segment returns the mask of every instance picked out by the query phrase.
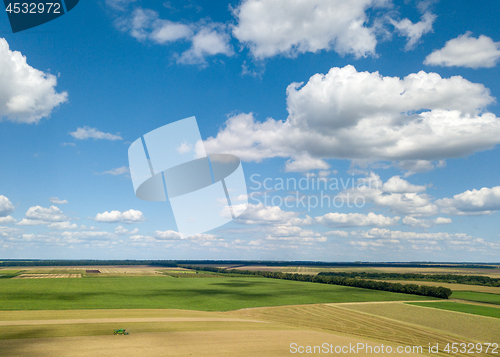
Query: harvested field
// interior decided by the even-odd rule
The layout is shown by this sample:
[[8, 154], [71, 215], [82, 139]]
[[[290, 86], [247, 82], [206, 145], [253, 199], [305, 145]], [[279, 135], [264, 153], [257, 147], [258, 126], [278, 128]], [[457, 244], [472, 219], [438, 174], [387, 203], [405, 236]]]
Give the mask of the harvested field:
[[[468, 314], [461, 314], [443, 310], [439, 310], [421, 307], [398, 302], [383, 303], [368, 303], [342, 304], [342, 307], [351, 310], [366, 313], [371, 315], [386, 318], [395, 321], [422, 326], [441, 333], [446, 333], [464, 337], [470, 340], [482, 342], [499, 342], [500, 320], [496, 320], [492, 318], [484, 318], [480, 316]], [[443, 303], [449, 303], [444, 301], [438, 301], [436, 305]]]
[[[315, 304], [317, 305], [285, 306], [240, 310], [232, 314], [289, 325], [312, 330], [317, 330], [358, 336], [362, 338], [402, 345], [415, 345], [426, 346], [430, 343], [444, 346], [448, 343], [476, 342], [472, 338], [457, 335], [449, 332], [436, 330], [399, 320], [373, 316], [347, 308], [348, 304]], [[432, 355], [449, 356], [467, 356], [464, 354], [449, 354], [442, 352]], [[370, 304], [375, 307], [379, 304]], [[391, 306], [387, 303], [382, 305]], [[352, 306], [362, 305], [361, 303]]]
[[13, 278], [14, 279], [33, 279], [54, 278], [81, 278], [81, 274], [22, 274], [18, 276]]
[[492, 278], [500, 278], [500, 269], [490, 268], [486, 268], [482, 269], [478, 268], [437, 268], [427, 267], [423, 268], [415, 267], [413, 268], [401, 267], [320, 267], [298, 266], [269, 266], [250, 265], [246, 266], [233, 267], [238, 270], [263, 271], [282, 272], [293, 273], [310, 274], [315, 275], [321, 272], [357, 272], [390, 273], [411, 273], [434, 274], [447, 274], [470, 275], [479, 275], [488, 276]]
[[[84, 357], [91, 356], [95, 357], [152, 356], [173, 356], [177, 357], [190, 356], [218, 357], [233, 356], [249, 357], [264, 356], [269, 357], [290, 356], [290, 344], [295, 343], [299, 346], [321, 346], [324, 342], [336, 346], [347, 346], [365, 342], [374, 347], [380, 344], [353, 337], [340, 336], [334, 334], [311, 331], [293, 330], [284, 330], [264, 331], [247, 330], [243, 331], [179, 331], [148, 333], [136, 333], [125, 336], [103, 336], [9, 340], [0, 341], [0, 350], [3, 355], [11, 357], [67, 357], [69, 352], [72, 357]], [[375, 354], [363, 353], [362, 356], [379, 356], [381, 353]], [[405, 356], [420, 356], [417, 354], [405, 354]], [[324, 355], [318, 353], [306, 355]]]

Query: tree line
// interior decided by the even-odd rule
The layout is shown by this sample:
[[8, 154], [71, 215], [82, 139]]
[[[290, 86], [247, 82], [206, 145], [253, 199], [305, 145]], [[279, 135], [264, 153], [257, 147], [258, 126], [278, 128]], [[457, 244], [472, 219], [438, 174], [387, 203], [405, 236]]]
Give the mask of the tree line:
[[476, 285], [500, 287], [500, 279], [496, 278], [491, 278], [487, 276], [469, 275], [441, 274], [431, 274], [409, 273], [385, 273], [363, 272], [322, 272], [317, 275], [324, 276], [332, 276], [350, 278], [366, 279], [409, 280], [430, 281], [435, 282], [454, 283], [472, 285]]
[[199, 271], [208, 271], [222, 274], [241, 275], [260, 276], [268, 278], [291, 280], [318, 283], [338, 285], [393, 292], [434, 297], [448, 299], [452, 292], [449, 288], [430, 286], [422, 286], [414, 284], [405, 284], [385, 282], [355, 278], [338, 276], [296, 274], [280, 272], [258, 271], [241, 270], [212, 267], [188, 266], [183, 267]]

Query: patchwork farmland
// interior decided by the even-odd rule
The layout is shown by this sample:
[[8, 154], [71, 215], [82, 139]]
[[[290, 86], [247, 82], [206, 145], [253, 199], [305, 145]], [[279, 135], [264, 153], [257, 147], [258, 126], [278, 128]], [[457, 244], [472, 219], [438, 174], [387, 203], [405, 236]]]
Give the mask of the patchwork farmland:
[[[121, 355], [152, 356], [287, 356], [312, 347], [310, 355], [325, 355], [324, 343], [332, 356], [336, 347], [355, 345], [373, 349], [357, 353], [362, 356], [381, 355], [373, 351], [389, 345], [394, 352], [399, 347], [408, 349], [404, 356], [467, 356], [471, 354], [444, 350], [447, 344], [474, 346], [475, 356], [498, 356], [499, 349], [489, 348], [486, 353], [487, 344], [500, 343], [500, 305], [495, 304], [499, 295], [457, 290], [446, 300], [424, 296], [309, 282], [277, 279], [221, 272], [199, 271], [185, 267], [122, 266], [42, 267], [0, 268], [0, 301], [0, 356], [67, 356], [70, 350], [72, 356], [116, 356]], [[305, 266], [292, 268], [298, 273], [353, 270]], [[130, 335], [113, 335], [113, 330], [124, 328]], [[255, 271], [271, 271], [272, 267], [251, 266]], [[439, 345], [438, 353], [429, 353], [429, 345]], [[370, 266], [366, 271], [378, 270]]]

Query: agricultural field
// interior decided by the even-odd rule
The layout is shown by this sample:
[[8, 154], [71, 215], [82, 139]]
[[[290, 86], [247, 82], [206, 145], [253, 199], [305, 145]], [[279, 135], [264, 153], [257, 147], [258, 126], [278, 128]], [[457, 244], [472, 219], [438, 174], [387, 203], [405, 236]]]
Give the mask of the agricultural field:
[[[31, 356], [129, 356], [291, 356], [291, 346], [342, 346], [357, 344], [379, 348], [384, 345], [395, 349], [399, 346], [414, 348], [404, 356], [469, 356], [465, 354], [443, 353], [445, 343], [499, 343], [500, 319], [445, 309], [449, 301], [420, 296], [324, 284], [264, 278], [257, 276], [224, 276], [210, 272], [197, 272], [182, 268], [163, 268], [120, 266], [87, 266], [71, 268], [52, 267], [0, 270], [7, 276], [0, 280], [0, 356], [18, 357]], [[429, 343], [441, 345], [441, 352], [430, 354], [427, 350]], [[113, 329], [123, 328], [131, 334], [124, 336], [114, 336]], [[22, 275], [50, 275], [55, 278], [23, 278]], [[379, 356], [382, 354], [360, 351], [357, 356]], [[80, 274], [82, 278], [54, 277], [65, 274]], [[296, 273], [308, 273], [315, 267], [305, 267]], [[474, 356], [499, 356], [490, 351], [487, 355], [483, 352]], [[471, 301], [469, 310], [479, 307]], [[318, 351], [306, 355], [326, 355]], [[500, 310], [495, 304], [492, 309]]]
[[133, 277], [127, 276], [109, 277], [97, 274], [79, 279], [4, 279], [0, 285], [0, 310], [40, 310], [121, 308], [122, 309], [152, 308], [185, 309], [205, 311], [225, 311], [251, 307], [356, 301], [429, 300], [429, 297], [403, 294], [341, 286], [262, 278], [263, 277], [224, 277], [188, 279], [161, 275], [152, 277], [146, 276]]
[[[432, 274], [448, 274], [471, 275], [481, 275], [493, 278], [500, 278], [500, 269], [492, 267], [493, 268], [467, 268], [459, 267], [455, 268], [449, 267], [438, 267], [434, 268], [430, 267], [367, 267], [325, 267], [303, 266], [274, 266], [252, 265], [246, 265], [244, 266], [233, 267], [238, 270], [263, 271], [281, 272], [292, 273], [311, 274], [315, 275], [321, 272], [360, 272], [383, 273], [409, 273]], [[219, 267], [234, 268], [230, 266], [221, 266]]]
[[488, 293], [472, 291], [454, 291], [451, 298], [465, 300], [476, 302], [500, 305], [500, 293]]
[[441, 302], [437, 303], [427, 302], [423, 302], [421, 303], [410, 303], [413, 305], [432, 308], [435, 309], [440, 309], [479, 315], [497, 318], [500, 318], [500, 307], [494, 307], [471, 304], [467, 304], [454, 302]]

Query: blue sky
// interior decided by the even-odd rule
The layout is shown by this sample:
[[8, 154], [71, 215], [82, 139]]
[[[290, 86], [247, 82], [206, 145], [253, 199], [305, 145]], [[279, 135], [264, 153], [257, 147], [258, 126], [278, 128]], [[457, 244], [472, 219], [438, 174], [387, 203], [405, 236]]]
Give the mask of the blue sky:
[[[80, 2], [70, 13], [48, 23], [13, 35], [5, 12], [0, 15], [0, 258], [115, 259], [243, 259], [349, 261], [460, 261], [497, 262], [500, 251], [498, 212], [500, 208], [499, 162], [500, 122], [499, 95], [500, 30], [498, 2], [353, 0], [248, 0], [244, 2], [105, 0]], [[207, 153], [231, 153], [241, 158], [249, 193], [247, 210], [233, 222], [188, 239], [176, 233], [176, 225], [169, 204], [139, 200], [134, 193], [128, 169], [128, 146], [140, 136], [166, 124], [195, 115]], [[347, 204], [347, 198], [357, 199], [357, 205]], [[323, 203], [315, 205], [316, 199], [327, 196]]]

